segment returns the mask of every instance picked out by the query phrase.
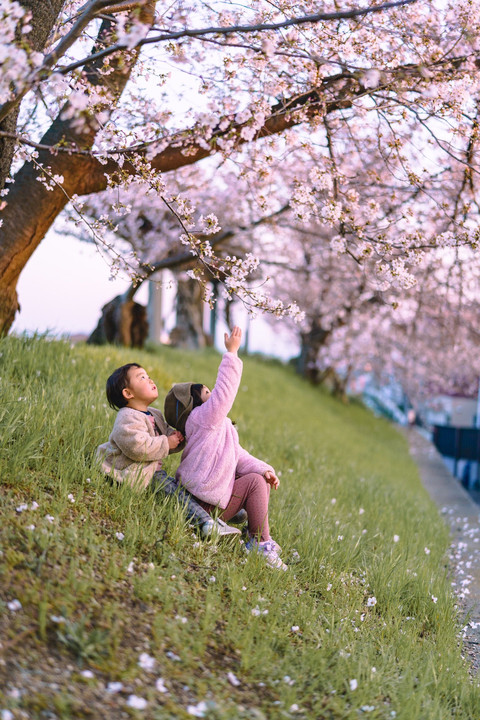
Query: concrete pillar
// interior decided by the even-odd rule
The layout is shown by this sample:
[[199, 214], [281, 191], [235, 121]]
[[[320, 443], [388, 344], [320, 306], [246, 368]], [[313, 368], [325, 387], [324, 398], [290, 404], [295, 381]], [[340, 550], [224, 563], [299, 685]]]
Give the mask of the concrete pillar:
[[163, 273], [159, 272], [152, 277], [154, 278], [149, 280], [148, 289], [148, 304], [147, 311], [149, 326], [149, 334], [148, 338], [150, 342], [156, 343], [160, 343], [160, 339], [163, 328], [163, 277]]

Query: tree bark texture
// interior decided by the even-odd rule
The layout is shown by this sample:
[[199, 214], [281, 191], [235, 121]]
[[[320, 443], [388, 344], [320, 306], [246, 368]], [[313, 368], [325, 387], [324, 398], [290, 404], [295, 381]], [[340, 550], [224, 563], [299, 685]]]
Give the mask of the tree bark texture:
[[109, 343], [135, 348], [143, 348], [148, 335], [149, 327], [146, 308], [121, 294], [102, 307], [102, 313], [97, 326], [88, 339], [89, 344], [101, 345]]
[[322, 373], [317, 364], [318, 355], [322, 347], [326, 342], [332, 330], [327, 330], [322, 327], [321, 318], [315, 318], [308, 331], [301, 333], [301, 347], [300, 354], [297, 361], [297, 370], [300, 375], [316, 385], [322, 383]]

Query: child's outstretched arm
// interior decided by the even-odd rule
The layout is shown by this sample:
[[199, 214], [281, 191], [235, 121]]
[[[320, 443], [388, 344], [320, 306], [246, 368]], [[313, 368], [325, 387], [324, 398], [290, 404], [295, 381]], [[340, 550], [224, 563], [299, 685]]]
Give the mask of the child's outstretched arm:
[[215, 426], [222, 422], [227, 416], [233, 405], [240, 382], [242, 373], [242, 362], [237, 353], [240, 346], [242, 334], [240, 328], [235, 326], [230, 335], [225, 333], [225, 346], [227, 350], [223, 357], [219, 368], [215, 385], [208, 400], [195, 409], [195, 422], [202, 425]]

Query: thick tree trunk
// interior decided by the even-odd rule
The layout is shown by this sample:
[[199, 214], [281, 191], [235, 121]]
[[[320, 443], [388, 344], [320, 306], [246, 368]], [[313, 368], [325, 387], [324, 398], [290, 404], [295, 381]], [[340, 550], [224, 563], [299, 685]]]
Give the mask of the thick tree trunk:
[[[0, 279], [0, 334], [8, 331], [19, 307], [16, 290], [17, 281], [22, 270], [55, 218], [69, 201], [63, 190], [57, 187], [49, 192], [43, 184], [37, 180], [38, 172], [32, 163], [28, 163], [18, 172], [8, 198], [8, 204], [3, 217], [4, 222], [1, 228]], [[82, 181], [81, 167], [76, 158], [63, 155], [55, 158], [55, 163], [44, 153], [40, 153], [39, 162], [50, 165], [54, 164], [54, 172], [65, 176], [64, 190], [70, 196]], [[49, 131], [51, 135], [55, 133], [59, 139], [68, 132], [67, 124], [58, 120]]]
[[121, 294], [102, 307], [102, 314], [97, 326], [88, 339], [88, 344], [102, 345], [108, 343], [121, 345], [127, 347], [142, 348], [148, 336], [148, 324], [146, 307]]
[[308, 331], [301, 333], [301, 350], [297, 362], [297, 372], [313, 384], [320, 384], [322, 381], [322, 372], [318, 366], [317, 361], [320, 350], [327, 340], [332, 330], [327, 330], [322, 327], [320, 318], [316, 318], [312, 323]]
[[202, 289], [198, 281], [189, 278], [185, 280], [178, 280], [177, 289], [177, 301], [176, 316], [177, 324], [170, 334], [171, 344], [175, 347], [180, 347], [194, 349], [202, 348], [209, 344], [211, 344], [209, 338], [203, 329], [203, 320], [204, 302], [202, 298]]
[[[16, 269], [20, 266], [20, 270], [24, 267], [27, 258], [20, 252], [20, 247], [11, 247], [7, 241], [8, 235], [6, 230], [4, 226], [0, 230], [1, 243], [0, 264], [0, 335], [8, 331], [14, 320], [16, 312], [19, 308], [16, 290], [16, 284], [19, 273]], [[20, 4], [32, 13], [31, 25], [33, 30], [24, 38], [33, 50], [39, 52], [44, 48], [50, 33], [66, 0], [52, 0], [47, 3], [42, 0], [20, 0]], [[7, 137], [0, 137], [0, 189], [4, 188], [6, 179], [8, 178], [15, 147], [15, 140]], [[12, 133], [16, 131], [19, 108], [17, 106], [0, 124], [0, 128], [3, 132]], [[17, 210], [19, 216], [27, 204], [24, 197]], [[6, 256], [6, 266], [2, 262], [4, 248]], [[27, 196], [30, 204], [32, 196]]]
[[[1, 215], [2, 219], [0, 251], [0, 334], [8, 332], [19, 306], [16, 290], [16, 286], [20, 273], [54, 221], [73, 194], [84, 194], [88, 186], [84, 156], [40, 151], [36, 162], [50, 168], [50, 174], [63, 175], [64, 181], [61, 187], [56, 186], [50, 191], [38, 180], [40, 174], [35, 163], [26, 163], [15, 176], [15, 181], [7, 198], [7, 204]], [[98, 69], [94, 64], [87, 72], [88, 81], [93, 85], [108, 87], [111, 97], [102, 110], [108, 111], [124, 90], [139, 53], [133, 51], [121, 56], [120, 60], [112, 65], [115, 71], [105, 77], [98, 73]], [[41, 144], [53, 146], [62, 141], [82, 149], [92, 148], [98, 127], [91, 124], [80, 129], [74, 127], [71, 120], [61, 120], [64, 107], [42, 139]], [[141, 8], [141, 20], [145, 23], [153, 23], [155, 4], [154, 0]], [[111, 28], [111, 20], [103, 20], [99, 33], [99, 41]], [[32, 9], [35, 13], [43, 3], [32, 2]]]

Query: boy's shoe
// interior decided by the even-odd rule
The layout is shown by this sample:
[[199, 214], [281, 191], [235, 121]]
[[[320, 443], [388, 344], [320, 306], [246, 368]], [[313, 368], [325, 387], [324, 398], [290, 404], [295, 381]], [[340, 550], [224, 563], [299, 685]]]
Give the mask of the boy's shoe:
[[246, 510], [242, 508], [228, 521], [231, 523], [237, 524], [241, 524], [245, 523], [248, 519], [247, 511]]
[[289, 568], [281, 559], [276, 548], [279, 547], [273, 540], [262, 541], [258, 541], [254, 538], [250, 538], [245, 545], [247, 552], [255, 551], [261, 553], [263, 555], [268, 566], [275, 569], [281, 569], [285, 571]]
[[232, 527], [228, 525], [223, 521], [217, 518], [216, 520], [212, 518], [204, 523], [200, 528], [200, 532], [203, 538], [216, 537], [220, 537], [232, 535], [238, 535], [242, 532], [237, 528]]

